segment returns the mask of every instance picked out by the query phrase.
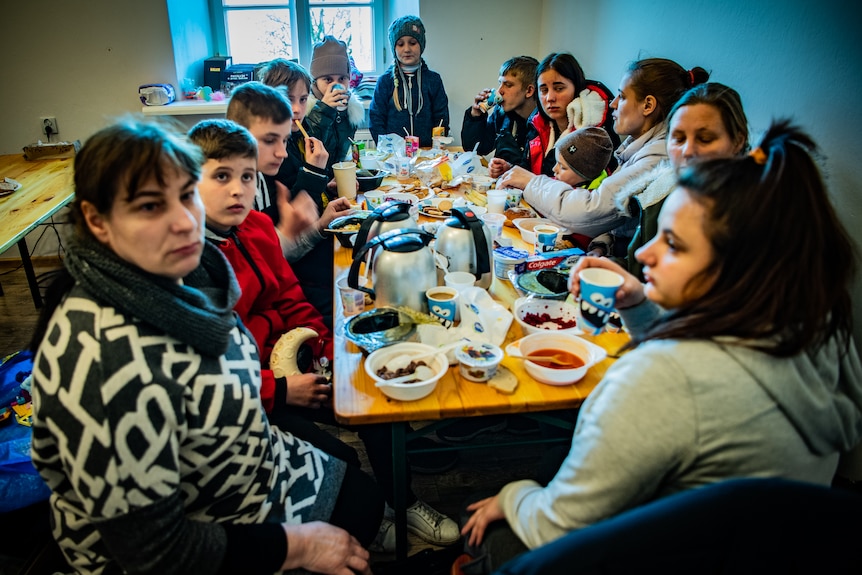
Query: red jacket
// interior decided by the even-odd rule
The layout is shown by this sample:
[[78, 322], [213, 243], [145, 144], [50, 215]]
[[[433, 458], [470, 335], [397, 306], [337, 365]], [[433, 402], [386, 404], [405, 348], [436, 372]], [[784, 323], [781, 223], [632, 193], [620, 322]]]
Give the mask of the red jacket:
[[[320, 314], [306, 299], [295, 275], [283, 256], [277, 235], [270, 218], [261, 212], [251, 211], [246, 219], [226, 237], [216, 239], [211, 231], [208, 235], [209, 239], [215, 242], [231, 264], [242, 292], [241, 296], [234, 309], [255, 339], [259, 349], [262, 366], [268, 366], [272, 349], [282, 334], [296, 327], [307, 327], [315, 330], [321, 337], [315, 342], [311, 342], [315, 357], [333, 358], [333, 339]], [[271, 370], [262, 368], [262, 380], [261, 395], [265, 409], [269, 412], [273, 408], [275, 393], [275, 380]]]
[[[530, 169], [535, 175], [543, 175], [542, 167], [552, 128], [551, 121], [540, 114], [536, 113], [531, 117], [530, 122], [537, 133], [536, 137], [529, 141], [527, 147]], [[553, 173], [545, 174], [553, 178]]]

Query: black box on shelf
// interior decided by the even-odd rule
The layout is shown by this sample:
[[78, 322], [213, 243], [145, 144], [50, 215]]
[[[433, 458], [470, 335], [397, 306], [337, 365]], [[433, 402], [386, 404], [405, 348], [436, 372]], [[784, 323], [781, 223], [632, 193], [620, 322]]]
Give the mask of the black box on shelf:
[[221, 90], [222, 75], [225, 70], [232, 65], [232, 57], [228, 56], [215, 56], [204, 61], [204, 85], [209, 87], [214, 91]]
[[229, 95], [233, 88], [243, 83], [254, 80], [255, 64], [233, 64], [223, 71], [221, 81], [221, 88], [225, 95]]

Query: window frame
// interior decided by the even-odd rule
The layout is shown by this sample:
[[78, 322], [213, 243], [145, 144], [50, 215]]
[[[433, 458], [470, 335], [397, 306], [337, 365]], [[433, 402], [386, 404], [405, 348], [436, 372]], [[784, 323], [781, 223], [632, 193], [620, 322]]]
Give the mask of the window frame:
[[[322, 5], [318, 4], [315, 8], [322, 6], [329, 8], [368, 6], [372, 9], [372, 30], [374, 46], [373, 54], [374, 70], [360, 70], [364, 73], [378, 75], [386, 68], [386, 32], [384, 24], [385, 0], [368, 0], [368, 4], [358, 4], [354, 2], [328, 2]], [[288, 0], [291, 15], [291, 29], [296, 32], [296, 47], [300, 64], [309, 69], [313, 48], [311, 37], [311, 19], [310, 10], [315, 0]], [[273, 7], [285, 8], [271, 1], [261, 0], [256, 4], [247, 6], [226, 8], [221, 0], [208, 0], [213, 43], [218, 53], [229, 55], [225, 23], [227, 10], [246, 10]]]

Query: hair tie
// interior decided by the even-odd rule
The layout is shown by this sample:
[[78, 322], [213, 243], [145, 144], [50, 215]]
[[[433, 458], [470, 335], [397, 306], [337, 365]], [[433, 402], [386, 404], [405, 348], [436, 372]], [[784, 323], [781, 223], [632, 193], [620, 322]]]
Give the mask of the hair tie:
[[688, 69], [688, 74], [690, 82], [690, 86], [693, 87], [695, 86], [695, 77], [694, 73], [692, 69]]
[[765, 165], [767, 161], [768, 157], [766, 153], [759, 147], [758, 147], [751, 150], [749, 154], [754, 160], [758, 165]]

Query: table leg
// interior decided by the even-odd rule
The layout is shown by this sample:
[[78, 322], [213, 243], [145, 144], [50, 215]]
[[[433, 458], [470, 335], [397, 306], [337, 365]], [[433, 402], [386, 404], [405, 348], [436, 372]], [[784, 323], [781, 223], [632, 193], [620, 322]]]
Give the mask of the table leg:
[[25, 238], [21, 238], [17, 244], [19, 249], [20, 255], [31, 293], [35, 306], [38, 309], [42, 307], [42, 300], [35, 274], [33, 268]]
[[406, 444], [406, 436], [407, 422], [396, 422], [391, 425], [392, 441], [393, 463], [393, 502], [395, 514], [396, 540], [396, 559], [401, 560], [407, 557], [408, 546], [406, 518], [407, 465]]

